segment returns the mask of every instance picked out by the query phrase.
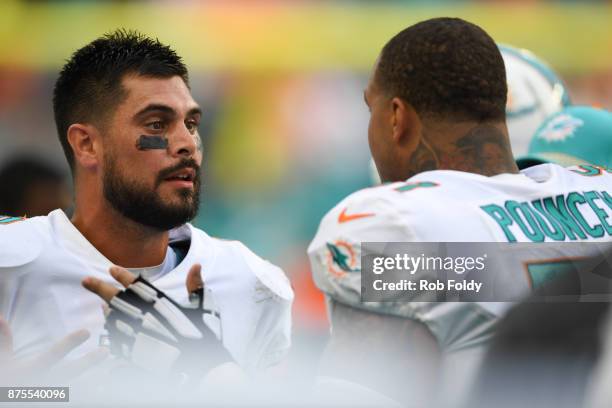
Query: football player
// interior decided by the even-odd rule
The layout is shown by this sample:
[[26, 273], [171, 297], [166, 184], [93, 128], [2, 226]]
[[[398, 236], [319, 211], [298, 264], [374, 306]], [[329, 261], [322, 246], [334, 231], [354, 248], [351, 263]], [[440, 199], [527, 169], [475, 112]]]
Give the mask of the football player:
[[[440, 375], [450, 377], [441, 379], [454, 389], [446, 395], [453, 398], [468, 386], [477, 365], [479, 356], [494, 330], [496, 321], [507, 305], [502, 303], [362, 302], [361, 297], [362, 281], [360, 260], [362, 242], [492, 242], [611, 241], [612, 227], [607, 221], [612, 213], [612, 176], [602, 168], [590, 167], [567, 169], [549, 163], [519, 172], [512, 154], [505, 117], [507, 87], [504, 60], [492, 38], [478, 26], [457, 18], [436, 18], [413, 25], [393, 37], [382, 49], [363, 96], [371, 112], [368, 134], [370, 149], [384, 185], [359, 191], [344, 199], [324, 217], [308, 250], [315, 282], [326, 295], [332, 327], [332, 337], [323, 361], [322, 375], [342, 378], [365, 384], [397, 400], [422, 405], [422, 401], [435, 394], [431, 387]], [[526, 260], [517, 252], [508, 268], [495, 275], [514, 293], [527, 293], [533, 283], [523, 269]]]
[[185, 282], [189, 271], [194, 267], [202, 270], [207, 290], [215, 305], [206, 324], [221, 342], [231, 359], [247, 370], [256, 370], [278, 363], [290, 346], [290, 314], [293, 292], [282, 270], [260, 258], [239, 242], [216, 239], [190, 224], [199, 207], [202, 145], [198, 129], [202, 114], [189, 89], [188, 72], [180, 57], [168, 46], [138, 33], [120, 30], [97, 39], [75, 52], [63, 68], [56, 83], [53, 104], [59, 139], [73, 174], [75, 197], [74, 215], [70, 219], [60, 210], [26, 220], [14, 217], [0, 217], [0, 314], [6, 317], [12, 329], [15, 357], [28, 356], [42, 351], [74, 330], [87, 329], [92, 335], [70, 355], [76, 357], [95, 349], [104, 334], [105, 317], [102, 310], [103, 300], [83, 288], [80, 283], [87, 275], [120, 288], [108, 271], [111, 266], [118, 265], [155, 286], [169, 297], [162, 304], [189, 305]]

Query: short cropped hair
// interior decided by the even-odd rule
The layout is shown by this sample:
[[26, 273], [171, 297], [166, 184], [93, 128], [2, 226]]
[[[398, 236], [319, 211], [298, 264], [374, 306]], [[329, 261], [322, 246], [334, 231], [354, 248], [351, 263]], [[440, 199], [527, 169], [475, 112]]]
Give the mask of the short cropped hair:
[[419, 115], [450, 120], [475, 120], [480, 122], [504, 120], [507, 94], [507, 86], [504, 62], [496, 43], [484, 30], [472, 23], [456, 18], [434, 18], [416, 24], [405, 29], [392, 38], [384, 47], [378, 61], [374, 82], [390, 97], [400, 97], [412, 106]]
[[68, 128], [75, 123], [94, 123], [102, 126], [105, 121], [127, 95], [121, 84], [123, 77], [129, 73], [158, 78], [181, 77], [188, 87], [188, 71], [181, 59], [170, 47], [137, 32], [120, 29], [97, 39], [75, 52], [64, 66], [55, 85], [53, 100], [54, 115], [59, 138], [69, 165], [74, 173], [74, 155], [67, 139]]

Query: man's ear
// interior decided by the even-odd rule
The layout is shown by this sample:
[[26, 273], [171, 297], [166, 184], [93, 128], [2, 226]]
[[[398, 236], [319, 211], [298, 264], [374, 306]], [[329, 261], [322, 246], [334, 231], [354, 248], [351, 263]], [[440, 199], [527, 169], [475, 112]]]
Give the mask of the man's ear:
[[395, 96], [391, 101], [392, 107], [392, 137], [396, 144], [411, 151], [417, 148], [420, 141], [422, 124], [419, 116], [412, 106], [400, 98]]
[[75, 165], [89, 169], [95, 168], [101, 162], [101, 153], [99, 132], [97, 130], [94, 126], [87, 124], [73, 124], [68, 128], [67, 135], [67, 139], [73, 151], [75, 163]]

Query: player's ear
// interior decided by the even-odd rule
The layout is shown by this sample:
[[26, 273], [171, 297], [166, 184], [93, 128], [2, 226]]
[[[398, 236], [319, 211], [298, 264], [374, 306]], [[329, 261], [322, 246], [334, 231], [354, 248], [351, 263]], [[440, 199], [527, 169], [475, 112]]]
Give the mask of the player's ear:
[[86, 124], [77, 124], [79, 123], [70, 125], [67, 132], [67, 139], [73, 151], [75, 163], [78, 166], [90, 169], [94, 168], [98, 165], [100, 160], [99, 141], [99, 134], [97, 130], [94, 126]]
[[419, 144], [421, 133], [421, 121], [419, 116], [412, 106], [412, 105], [397, 97], [391, 99], [392, 109], [392, 137], [396, 144], [409, 150], [413, 150]]

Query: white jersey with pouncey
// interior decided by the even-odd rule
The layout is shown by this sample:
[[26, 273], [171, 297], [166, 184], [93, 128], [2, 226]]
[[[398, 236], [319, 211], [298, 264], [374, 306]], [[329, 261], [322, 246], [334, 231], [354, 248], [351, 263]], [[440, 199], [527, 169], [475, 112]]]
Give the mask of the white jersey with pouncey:
[[[110, 262], [79, 232], [61, 210], [57, 210], [44, 217], [37, 217], [21, 221], [13, 219], [3, 225], [0, 219], [0, 314], [6, 318], [12, 328], [17, 355], [26, 356], [42, 351], [74, 330], [85, 328], [91, 332], [90, 339], [73, 352], [76, 357], [94, 349], [104, 331], [104, 318], [101, 299], [83, 288], [80, 283], [85, 276], [93, 276], [120, 287], [109, 274]], [[260, 258], [239, 242], [214, 239], [188, 223], [170, 232], [170, 245], [184, 246], [184, 259], [169, 272], [153, 277], [152, 282], [161, 290], [181, 304], [189, 304], [185, 283], [188, 271], [193, 264], [200, 262], [205, 285], [212, 293], [220, 315], [223, 344], [238, 363], [247, 370], [263, 368], [279, 361], [286, 353], [290, 345], [292, 290], [288, 280], [281, 269]]]
[[[503, 174], [491, 177], [462, 172], [442, 170], [423, 172], [405, 181], [362, 190], [347, 197], [324, 217], [317, 233], [308, 250], [315, 283], [332, 300], [376, 313], [405, 317], [422, 322], [429, 328], [444, 352], [459, 351], [481, 346], [490, 338], [496, 321], [508, 304], [498, 303], [438, 303], [414, 301], [394, 302], [361, 302], [361, 242], [552, 242], [612, 242], [612, 175], [602, 168], [586, 165], [567, 169], [553, 164], [544, 164], [526, 169], [519, 174]], [[535, 262], [542, 260], [535, 257], [555, 259], [559, 254], [553, 250], [548, 255], [545, 249], [536, 251], [516, 251], [508, 244], [503, 268], [495, 271], [497, 283], [513, 293], [526, 294], [534, 284], [523, 270], [526, 261]], [[576, 251], [582, 251], [585, 245], [576, 245]]]

